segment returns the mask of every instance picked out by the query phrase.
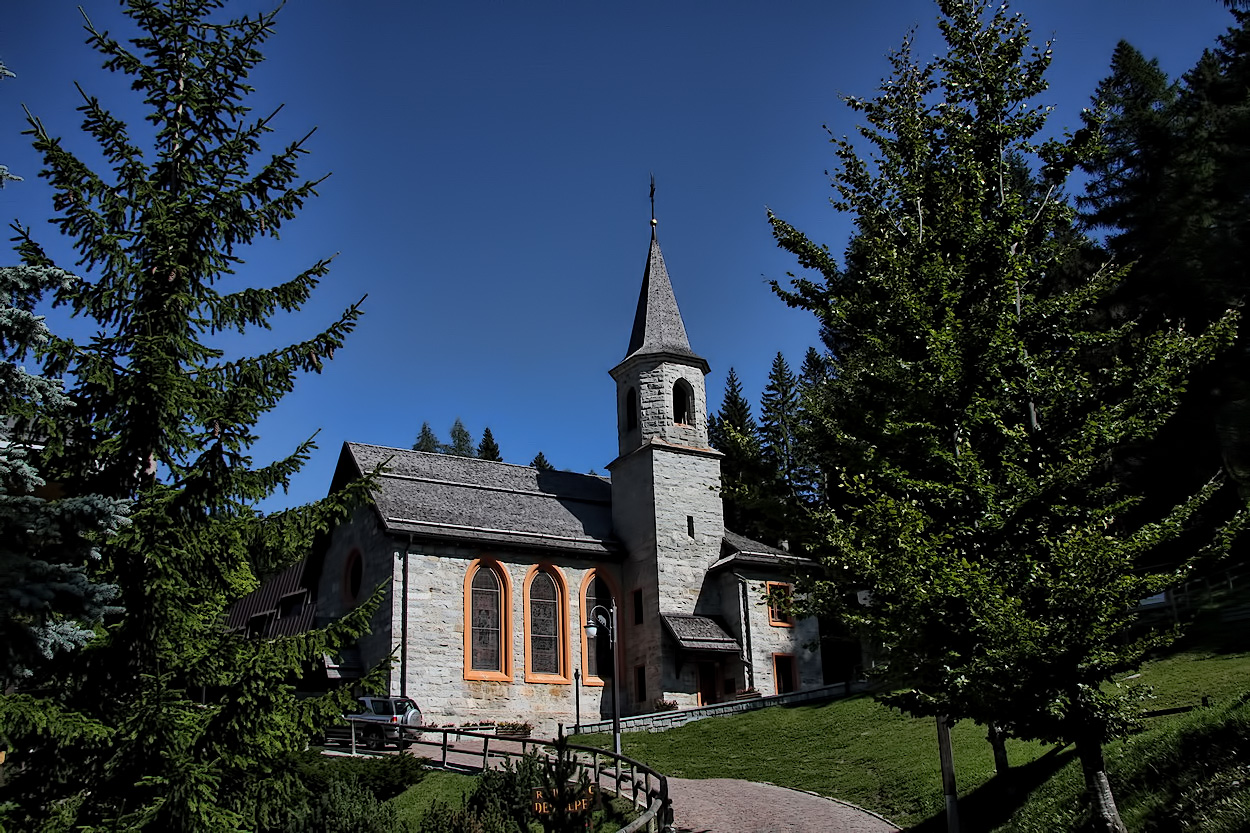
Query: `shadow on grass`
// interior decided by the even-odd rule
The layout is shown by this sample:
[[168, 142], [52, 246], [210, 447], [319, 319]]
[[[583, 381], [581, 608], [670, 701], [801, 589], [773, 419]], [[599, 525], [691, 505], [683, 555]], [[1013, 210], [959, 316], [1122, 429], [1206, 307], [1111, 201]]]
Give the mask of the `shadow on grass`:
[[[1069, 747], [1056, 747], [1041, 757], [1027, 764], [1011, 768], [1007, 776], [995, 776], [970, 793], [959, 797], [959, 812], [961, 828], [970, 831], [992, 830], [1010, 819], [1017, 809], [1024, 805], [1032, 792], [1046, 782], [1075, 756], [1075, 750]], [[906, 833], [947, 833], [946, 813], [942, 812], [908, 829]]]

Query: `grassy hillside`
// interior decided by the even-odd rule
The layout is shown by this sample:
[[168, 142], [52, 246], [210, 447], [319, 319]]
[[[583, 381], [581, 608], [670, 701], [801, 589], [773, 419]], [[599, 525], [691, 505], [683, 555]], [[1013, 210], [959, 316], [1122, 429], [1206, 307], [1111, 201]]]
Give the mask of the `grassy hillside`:
[[[686, 778], [728, 777], [768, 782], [843, 799], [877, 812], [903, 826], [926, 832], [945, 830], [934, 721], [905, 717], [863, 696], [816, 707], [772, 708], [733, 717], [708, 719], [660, 734], [630, 733], [623, 736], [623, 752], [668, 774]], [[1207, 651], [1182, 652], [1144, 666], [1139, 676], [1123, 684], [1149, 686], [1154, 692], [1147, 709], [1197, 704], [1205, 694], [1226, 707], [1189, 715], [1149, 719], [1149, 731], [1107, 749], [1114, 784], [1125, 779], [1121, 804], [1127, 817], [1138, 812], [1136, 804], [1180, 799], [1176, 795], [1134, 794], [1131, 784], [1177, 780], [1174, 767], [1203, 740], [1222, 734], [1221, 726], [1244, 720], [1247, 707], [1226, 705], [1250, 689], [1250, 653]], [[962, 812], [967, 830], [1067, 830], [1054, 814], [1080, 801], [1081, 776], [1070, 749], [1053, 750], [1038, 744], [1010, 740], [1007, 748], [1015, 771], [1011, 784], [993, 783], [994, 765], [983, 727], [964, 721], [951, 729]], [[1036, 825], [1009, 826], [1009, 819], [1020, 806], [1036, 804]], [[1250, 801], [1233, 776], [1226, 773], [1226, 793], [1213, 800]], [[1167, 738], [1187, 732], [1169, 761], [1153, 759], [1154, 754], [1168, 745]], [[1202, 772], [1194, 772], [1193, 800], [1199, 797]], [[607, 746], [611, 739], [601, 735], [578, 739]], [[1206, 728], [1184, 729], [1192, 723]]]

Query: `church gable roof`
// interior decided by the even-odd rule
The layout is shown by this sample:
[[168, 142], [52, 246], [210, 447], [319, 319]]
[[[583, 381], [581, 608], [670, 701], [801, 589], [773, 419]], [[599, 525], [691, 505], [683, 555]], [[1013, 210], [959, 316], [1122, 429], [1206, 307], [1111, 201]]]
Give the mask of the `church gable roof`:
[[744, 566], [792, 571], [798, 568], [813, 566], [814, 562], [808, 557], [793, 554], [784, 550], [758, 542], [725, 529], [722, 540], [721, 557], [709, 567], [709, 571], [714, 571], [732, 566]]
[[600, 556], [620, 549], [612, 534], [610, 482], [598, 476], [537, 469], [485, 460], [346, 442], [339, 462], [341, 478], [345, 464], [351, 467], [350, 476], [357, 476], [384, 464], [386, 468], [373, 501], [387, 532], [458, 542], [572, 552]]
[[641, 289], [626, 358], [645, 355], [663, 355], [688, 359], [705, 366], [705, 360], [695, 354], [690, 345], [659, 244], [653, 231]]
[[716, 652], [730, 652], [737, 653], [741, 650], [736, 640], [729, 634], [712, 618], [705, 616], [667, 612], [662, 612], [661, 616], [666, 629], [680, 647], [685, 651]]

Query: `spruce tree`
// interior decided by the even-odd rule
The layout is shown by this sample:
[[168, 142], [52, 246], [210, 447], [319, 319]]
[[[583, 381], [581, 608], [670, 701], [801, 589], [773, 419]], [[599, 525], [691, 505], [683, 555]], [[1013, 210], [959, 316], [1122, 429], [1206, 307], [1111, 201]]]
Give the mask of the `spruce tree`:
[[498, 462], [503, 461], [499, 447], [495, 440], [489, 427], [486, 427], [481, 440], [478, 446], [476, 456], [482, 459]]
[[529, 465], [540, 471], [553, 471], [554, 467], [547, 459], [542, 451], [539, 451], [530, 463]]
[[764, 458], [776, 472], [781, 485], [787, 497], [796, 499], [802, 488], [797, 461], [797, 437], [801, 419], [798, 381], [791, 370], [782, 353], [778, 351], [771, 366], [767, 385], [761, 397], [761, 442]]
[[442, 448], [442, 444], [428, 422], [423, 422], [419, 435], [412, 448], [414, 450], [433, 453], [439, 452]]
[[[38, 670], [27, 684], [67, 713], [79, 713], [107, 728], [107, 740], [76, 742], [38, 731], [13, 734], [6, 789], [12, 825], [29, 830], [55, 819], [63, 828], [176, 830], [273, 829], [305, 793], [290, 763], [318, 726], [338, 713], [348, 692], [297, 701], [293, 679], [368, 629], [368, 604], [327, 627], [294, 637], [251, 640], [224, 629], [226, 607], [308, 552], [313, 536], [348, 514], [373, 484], [370, 478], [317, 504], [265, 515], [257, 503], [286, 485], [314, 447], [309, 439], [275, 462], [255, 465], [249, 451], [258, 418], [276, 406], [302, 373], [319, 371], [356, 324], [358, 305], [347, 310], [328, 329], [290, 346], [227, 361], [213, 334], [264, 328], [273, 314], [299, 310], [329, 267], [324, 259], [272, 289], [240, 285], [234, 271], [246, 243], [277, 232], [315, 192], [317, 182], [300, 180], [295, 167], [307, 137], [260, 158], [271, 118], [249, 115], [247, 77], [258, 62], [277, 13], [221, 21], [219, 0], [127, 1], [124, 11], [140, 32], [127, 46], [88, 23], [89, 43], [105, 57], [104, 68], [127, 75], [146, 106], [155, 147], [142, 149], [131, 130], [95, 98], [84, 93], [82, 126], [112, 167], [98, 172], [33, 118], [30, 131], [55, 193], [56, 224], [76, 248], [84, 279], [59, 286], [56, 301], [94, 324], [97, 333], [83, 344], [55, 338], [46, 348], [46, 373], [65, 377], [73, 416], [47, 437], [42, 464], [65, 492], [130, 503], [130, 523], [96, 544], [102, 556], [89, 579], [117, 585], [121, 608], [83, 650]], [[18, 229], [24, 264], [38, 269], [56, 266], [27, 230]]]
[[[35, 306], [43, 296], [73, 282], [76, 278], [56, 268], [0, 266], [0, 647], [0, 749], [10, 749], [24, 736], [48, 731], [65, 743], [90, 743], [110, 737], [108, 726], [65, 710], [51, 698], [15, 692], [58, 653], [77, 650], [89, 641], [106, 615], [120, 612], [111, 604], [117, 594], [116, 586], [91, 580], [90, 571], [101, 559], [97, 546], [125, 523], [129, 504], [95, 495], [57, 496], [55, 484], [48, 484], [36, 466], [43, 439], [72, 417], [72, 406], [59, 381], [28, 372], [23, 365], [51, 336], [43, 317], [35, 314]], [[22, 179], [0, 164], [0, 186]], [[16, 76], [0, 62], [0, 79]], [[6, 813], [0, 809], [0, 827]]]
[[[1093, 823], [1098, 830], [1123, 831], [1103, 763], [1102, 746], [1131, 720], [1133, 705], [1109, 680], [1134, 666], [1166, 637], [1142, 632], [1134, 612], [1139, 600], [1175, 584], [1193, 567], [1193, 559], [1161, 573], [1145, 568], [1150, 551], [1178, 534], [1217, 487], [1218, 479], [1150, 523], [1127, 516], [1137, 497], [1124, 491], [1110, 464], [1125, 445], [1153, 434], [1173, 412], [1188, 375], [1231, 340], [1236, 317], [1226, 313], [1204, 332], [1172, 326], [1149, 331], [1132, 322], [1112, 325], [1098, 310], [1127, 272], [1107, 265], [1079, 271], [1084, 253], [1062, 185], [1088, 152], [1086, 136], [1039, 142], [1047, 111], [1034, 100], [1045, 88], [1051, 50], [1032, 47], [1024, 20], [982, 0], [939, 0], [945, 52], [926, 64], [912, 58], [910, 40], [889, 57], [894, 71], [874, 99], [847, 99], [868, 123], [859, 130], [873, 154], [868, 161], [848, 139], [836, 140], [835, 207], [853, 213], [857, 230], [840, 267], [829, 251], [774, 215], [771, 220], [778, 243], [816, 276], [796, 278], [781, 294], [790, 304], [812, 311], [840, 349], [828, 355], [829, 373], [808, 394], [812, 438], [827, 470], [841, 471], [846, 508], [815, 513], [811, 546], [822, 555], [836, 584], [816, 597], [835, 604], [851, 588], [869, 589], [871, 604], [848, 612], [890, 646], [885, 678], [903, 690], [889, 701], [914, 713], [973, 719], [1016, 736], [1074, 743], [1090, 789]], [[1244, 520], [1243, 512], [1211, 548], [1220, 550]]]
[[772, 525], [768, 523], [772, 494], [772, 472], [764, 462], [758, 428], [734, 368], [730, 367], [728, 374], [720, 411], [709, 420], [709, 436], [712, 446], [724, 454], [721, 467], [725, 523], [728, 529], [755, 539], [771, 539]]
[[[1180, 320], [1193, 329], [1206, 327], [1243, 297], [1250, 230], [1244, 209], [1244, 195], [1250, 183], [1250, 164], [1246, 163], [1250, 69], [1250, 14], [1233, 12], [1236, 23], [1178, 83], [1129, 44], [1121, 42], [1113, 54], [1110, 75], [1100, 83], [1085, 124], [1100, 137], [1100, 152], [1083, 164], [1090, 177], [1082, 203], [1084, 224], [1106, 235], [1106, 246], [1121, 263], [1133, 263], [1133, 272], [1112, 298], [1108, 308], [1119, 318], [1137, 317], [1155, 326]], [[1191, 379], [1177, 418], [1154, 439], [1139, 448], [1123, 474], [1156, 503], [1171, 501], [1200, 484], [1211, 467], [1223, 463], [1250, 497], [1250, 378], [1245, 369], [1250, 352], [1242, 340]]]
[[466, 457], [475, 457], [476, 453], [472, 436], [458, 416], [453, 424], [450, 433], [451, 443], [443, 448], [444, 453], [455, 456]]

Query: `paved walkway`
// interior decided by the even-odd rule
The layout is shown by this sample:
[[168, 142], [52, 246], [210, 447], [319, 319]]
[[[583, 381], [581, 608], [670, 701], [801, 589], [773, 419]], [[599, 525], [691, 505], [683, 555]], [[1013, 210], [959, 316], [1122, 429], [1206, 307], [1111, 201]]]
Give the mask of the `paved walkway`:
[[[669, 777], [668, 782], [676, 833], [897, 833], [900, 828], [876, 815], [851, 804], [769, 784], [733, 779], [692, 780]], [[447, 762], [465, 769], [479, 769], [483, 762], [480, 742], [467, 740], [449, 747]], [[441, 736], [428, 734], [409, 751], [437, 763], [442, 759]], [[522, 746], [519, 742], [492, 738], [489, 766], [501, 766], [504, 754], [520, 754]]]
[[895, 833], [901, 829], [885, 820], [856, 806], [807, 793], [768, 784], [732, 779], [689, 780], [669, 777], [668, 782], [670, 796], [673, 802], [675, 827], [678, 833]]

